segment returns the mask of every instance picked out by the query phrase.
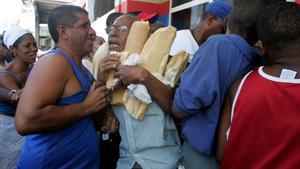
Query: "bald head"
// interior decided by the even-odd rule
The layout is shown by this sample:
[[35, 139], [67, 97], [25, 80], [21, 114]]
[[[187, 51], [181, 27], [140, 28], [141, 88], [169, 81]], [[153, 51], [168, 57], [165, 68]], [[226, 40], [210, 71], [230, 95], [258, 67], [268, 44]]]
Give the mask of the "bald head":
[[126, 41], [128, 36], [129, 31], [134, 21], [138, 21], [138, 19], [135, 15], [129, 14], [124, 14], [116, 19], [110, 28], [108, 40], [109, 44], [109, 50], [111, 51], [115, 51], [120, 52], [124, 50]]
[[138, 17], [132, 14], [124, 14], [122, 15], [117, 18], [116, 19], [114, 22], [114, 24], [117, 20], [122, 19], [130, 20], [132, 22], [140, 20], [138, 18]]

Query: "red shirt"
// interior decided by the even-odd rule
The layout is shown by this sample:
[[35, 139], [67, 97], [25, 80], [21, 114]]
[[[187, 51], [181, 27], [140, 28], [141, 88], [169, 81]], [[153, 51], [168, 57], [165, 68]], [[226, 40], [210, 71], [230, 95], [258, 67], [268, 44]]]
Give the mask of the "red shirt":
[[236, 97], [238, 97], [234, 106], [234, 114], [229, 137], [221, 166], [222, 169], [295, 169], [300, 168], [300, 80], [285, 80], [267, 75], [261, 69], [255, 70], [249, 74], [245, 81]]

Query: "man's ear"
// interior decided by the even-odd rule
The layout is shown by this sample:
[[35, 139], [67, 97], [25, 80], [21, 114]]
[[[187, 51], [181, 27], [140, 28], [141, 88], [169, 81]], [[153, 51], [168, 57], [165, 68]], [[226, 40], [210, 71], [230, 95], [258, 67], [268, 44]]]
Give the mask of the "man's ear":
[[263, 44], [260, 40], [256, 43], [255, 43], [254, 47], [258, 49], [259, 50], [259, 54], [263, 57], [266, 57], [268, 52], [268, 51], [267, 47], [263, 45]]
[[57, 37], [63, 37], [61, 38], [65, 40], [68, 39], [68, 35], [66, 29], [66, 27], [61, 25], [57, 27], [57, 31], [59, 36]]

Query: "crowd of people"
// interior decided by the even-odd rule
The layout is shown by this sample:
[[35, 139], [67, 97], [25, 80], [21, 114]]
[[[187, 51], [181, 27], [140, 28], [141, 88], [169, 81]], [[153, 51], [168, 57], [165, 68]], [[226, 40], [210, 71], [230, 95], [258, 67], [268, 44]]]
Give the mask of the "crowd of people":
[[[50, 12], [48, 20], [49, 32], [55, 44], [51, 51], [36, 59], [38, 50], [36, 41], [31, 31], [14, 25], [7, 29], [0, 37], [0, 168], [9, 169], [55, 169], [60, 168], [65, 169], [199, 169], [255, 169], [278, 168], [293, 169], [300, 166], [299, 152], [300, 110], [297, 105], [300, 98], [296, 91], [300, 88], [300, 3], [281, 0], [233, 0], [233, 4], [217, 0], [207, 4], [197, 24], [192, 29], [178, 30], [169, 54], [170, 59], [178, 52], [183, 50], [189, 53], [189, 63], [182, 74], [175, 90], [166, 85], [147, 69], [139, 65], [129, 66], [121, 63], [119, 53], [124, 51], [129, 32], [134, 22], [143, 20], [138, 13], [114, 13], [107, 18], [107, 29], [108, 39], [97, 36], [88, 18], [88, 12], [81, 7], [69, 5], [58, 6]], [[111, 70], [120, 81], [119, 89], [132, 84], [141, 84], [145, 86], [152, 100], [145, 112], [142, 120], [134, 118], [124, 106], [110, 104], [112, 91], [105, 84]], [[151, 19], [149, 37], [157, 30], [166, 26]]]

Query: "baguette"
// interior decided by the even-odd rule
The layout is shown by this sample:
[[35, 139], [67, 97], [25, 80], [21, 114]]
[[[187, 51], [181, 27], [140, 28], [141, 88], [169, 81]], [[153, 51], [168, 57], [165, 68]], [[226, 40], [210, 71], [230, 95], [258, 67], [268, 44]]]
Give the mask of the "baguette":
[[[149, 23], [144, 21], [135, 21], [132, 25], [125, 44], [124, 53], [123, 51], [120, 58], [120, 62], [122, 63], [127, 59], [129, 55], [135, 53], [140, 54], [143, 48], [145, 43], [148, 38], [148, 34], [150, 29]], [[125, 89], [120, 87], [113, 90], [111, 104], [114, 105], [123, 105], [123, 98], [125, 93]], [[113, 73], [110, 73], [109, 79], [108, 79], [107, 83], [110, 83], [115, 84], [113, 83], [119, 80], [117, 80], [113, 78]], [[109, 89], [113, 86], [110, 86]]]
[[[176, 35], [176, 28], [172, 27], [173, 26], [169, 26], [167, 27], [161, 28], [154, 32], [147, 41], [141, 53], [142, 64], [140, 65], [143, 67], [153, 74], [159, 75], [162, 76], [164, 72], [165, 67], [166, 67], [169, 56], [169, 52], [173, 41]], [[126, 110], [136, 119], [140, 119], [141, 120], [143, 119], [145, 110], [148, 108], [148, 104], [146, 104], [136, 99], [135, 97], [131, 96], [127, 93], [126, 93], [123, 98]]]
[[99, 67], [100, 61], [107, 56], [108, 52], [108, 42], [106, 42], [100, 46], [95, 53], [93, 57], [93, 62], [92, 60], [93, 68], [93, 75], [95, 79], [98, 79]]
[[187, 64], [189, 56], [189, 53], [185, 51], [180, 51], [174, 55], [170, 60], [168, 63], [164, 72], [164, 75], [163, 80], [164, 84], [168, 85], [172, 88], [174, 88], [178, 81], [181, 74], [185, 68]]

